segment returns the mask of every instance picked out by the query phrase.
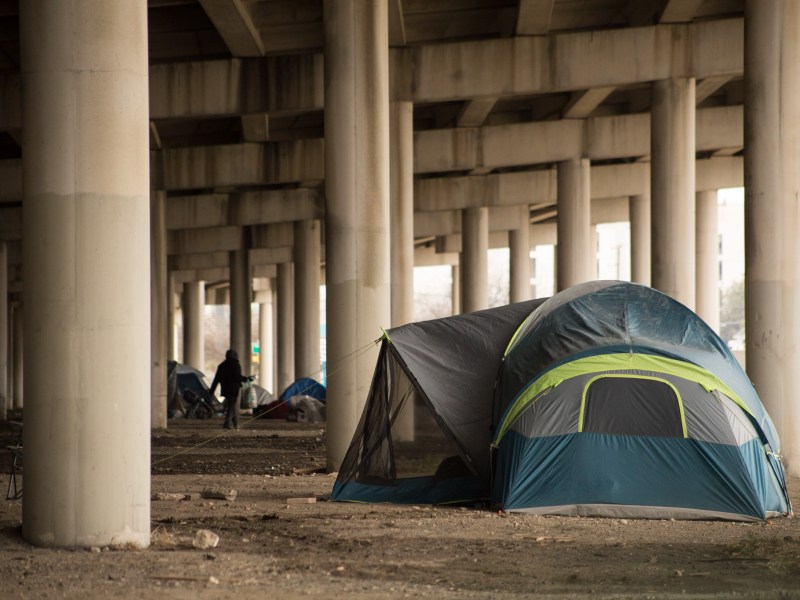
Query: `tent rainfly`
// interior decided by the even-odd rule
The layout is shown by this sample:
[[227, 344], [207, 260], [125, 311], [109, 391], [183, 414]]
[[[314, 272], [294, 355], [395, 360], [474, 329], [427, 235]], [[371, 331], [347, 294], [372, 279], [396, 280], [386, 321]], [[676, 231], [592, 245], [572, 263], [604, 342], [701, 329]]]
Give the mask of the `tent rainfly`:
[[576, 286], [544, 301], [538, 300], [396, 328], [386, 332], [365, 409], [333, 490], [333, 500], [433, 503], [464, 502], [490, 498], [499, 509], [529, 513], [655, 518], [758, 520], [791, 513], [776, 430], [747, 377], [722, 340], [691, 310], [651, 288], [623, 282], [596, 281]]

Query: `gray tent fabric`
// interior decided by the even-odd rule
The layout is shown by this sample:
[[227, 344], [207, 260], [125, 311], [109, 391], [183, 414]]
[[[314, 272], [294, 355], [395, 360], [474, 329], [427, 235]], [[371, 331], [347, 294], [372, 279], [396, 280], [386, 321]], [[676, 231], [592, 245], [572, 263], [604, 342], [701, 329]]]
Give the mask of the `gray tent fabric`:
[[545, 299], [537, 299], [462, 315], [401, 326], [387, 331], [389, 339], [427, 397], [436, 413], [477, 474], [488, 478], [489, 468], [488, 449], [492, 438], [492, 412], [491, 399], [494, 395], [494, 383], [507, 345], [522, 322]]

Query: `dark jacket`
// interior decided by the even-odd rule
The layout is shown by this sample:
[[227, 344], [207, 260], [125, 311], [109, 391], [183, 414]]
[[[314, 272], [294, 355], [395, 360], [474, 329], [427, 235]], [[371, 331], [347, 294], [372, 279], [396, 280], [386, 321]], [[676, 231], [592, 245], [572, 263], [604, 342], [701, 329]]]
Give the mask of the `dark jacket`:
[[229, 350], [226, 354], [226, 359], [218, 365], [210, 390], [212, 396], [218, 384], [221, 389], [221, 395], [226, 398], [236, 398], [243, 382], [247, 380], [247, 377], [243, 376], [241, 370], [241, 366], [235, 351]]

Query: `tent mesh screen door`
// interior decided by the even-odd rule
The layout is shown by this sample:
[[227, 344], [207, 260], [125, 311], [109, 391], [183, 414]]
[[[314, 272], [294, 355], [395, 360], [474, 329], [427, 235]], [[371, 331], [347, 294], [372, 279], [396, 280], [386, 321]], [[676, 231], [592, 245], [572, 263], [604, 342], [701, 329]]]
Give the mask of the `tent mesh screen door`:
[[419, 392], [388, 344], [384, 342], [365, 408], [353, 442], [341, 466], [340, 479], [351, 480], [363, 483], [390, 485], [398, 479], [437, 475], [449, 477], [469, 473], [468, 469], [460, 458], [454, 445], [444, 433], [434, 417], [423, 395]]

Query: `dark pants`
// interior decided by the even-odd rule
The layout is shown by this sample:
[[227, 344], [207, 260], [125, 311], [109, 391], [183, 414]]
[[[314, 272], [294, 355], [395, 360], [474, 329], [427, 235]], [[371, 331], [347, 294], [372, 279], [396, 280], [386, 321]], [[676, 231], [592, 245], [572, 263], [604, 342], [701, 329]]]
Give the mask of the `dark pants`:
[[224, 401], [225, 415], [224, 427], [229, 428], [233, 427], [238, 428], [239, 423], [238, 412], [238, 395], [231, 398], [225, 397]]

